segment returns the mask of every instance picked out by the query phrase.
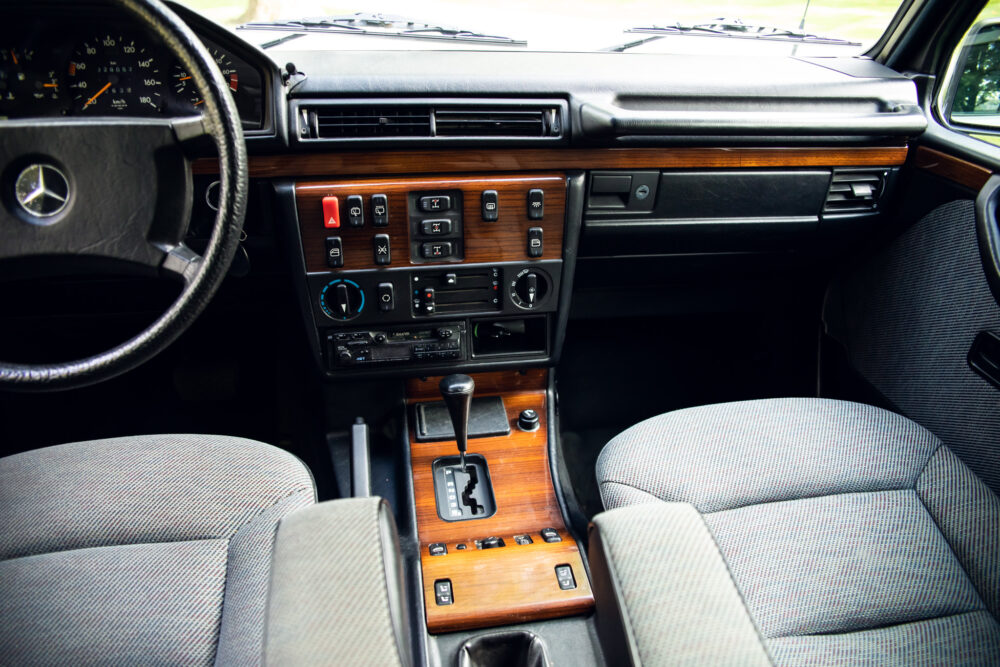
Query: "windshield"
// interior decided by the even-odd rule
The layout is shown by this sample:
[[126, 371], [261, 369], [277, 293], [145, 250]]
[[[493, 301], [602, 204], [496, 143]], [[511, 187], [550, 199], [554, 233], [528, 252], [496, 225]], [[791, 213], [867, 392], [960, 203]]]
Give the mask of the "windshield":
[[375, 0], [361, 2], [318, 0], [179, 0], [182, 4], [236, 31], [243, 39], [269, 49], [322, 50], [405, 50], [448, 49], [557, 51], [578, 52], [606, 51], [635, 53], [782, 54], [805, 56], [847, 56], [864, 52], [880, 37], [899, 6], [899, 0], [717, 0], [710, 2], [643, 0]]

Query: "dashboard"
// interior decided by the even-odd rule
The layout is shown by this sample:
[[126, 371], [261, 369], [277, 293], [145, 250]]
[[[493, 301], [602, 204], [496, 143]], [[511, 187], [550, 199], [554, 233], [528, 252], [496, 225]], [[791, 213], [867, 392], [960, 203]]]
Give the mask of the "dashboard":
[[[50, 17], [16, 21], [17, 30], [0, 29], [0, 118], [71, 116], [180, 116], [197, 114], [202, 102], [186, 70], [157, 40], [118, 18], [109, 17], [94, 11], [65, 14], [55, 21]], [[230, 88], [245, 130], [261, 130], [265, 121], [265, 79], [261, 71], [218, 41], [199, 34]]]

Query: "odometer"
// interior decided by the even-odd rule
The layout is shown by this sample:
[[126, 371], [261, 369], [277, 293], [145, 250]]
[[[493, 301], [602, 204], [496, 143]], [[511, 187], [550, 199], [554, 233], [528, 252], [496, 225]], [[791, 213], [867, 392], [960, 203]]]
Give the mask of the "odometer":
[[161, 110], [163, 86], [160, 70], [154, 58], [145, 47], [138, 45], [132, 38], [108, 34], [85, 42], [74, 51], [67, 73], [75, 111], [92, 115], [106, 113], [155, 113]]

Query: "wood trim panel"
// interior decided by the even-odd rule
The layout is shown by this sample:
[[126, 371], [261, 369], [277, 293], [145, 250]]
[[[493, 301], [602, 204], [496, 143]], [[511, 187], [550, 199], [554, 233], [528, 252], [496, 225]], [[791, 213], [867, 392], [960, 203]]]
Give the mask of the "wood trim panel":
[[[538, 170], [597, 169], [743, 168], [780, 167], [896, 166], [905, 163], [907, 146], [886, 147], [758, 148], [731, 147], [689, 148], [496, 149], [426, 150], [321, 153], [256, 156], [250, 157], [250, 176], [257, 178], [296, 177], [327, 177], [344, 175], [419, 174], [474, 172], [504, 172]], [[204, 159], [194, 162], [194, 173], [210, 174], [219, 172], [217, 160]]]
[[[464, 262], [495, 262], [561, 258], [566, 200], [566, 176], [557, 172], [505, 176], [479, 175], [445, 178], [370, 179], [330, 182], [300, 182], [295, 188], [306, 269], [311, 272], [331, 271], [326, 262], [325, 237], [341, 236], [345, 263], [342, 270], [383, 268], [375, 266], [373, 244], [375, 234], [388, 234], [390, 238], [392, 267], [457, 264], [451, 261], [413, 263], [410, 256], [410, 230], [407, 203], [408, 192], [459, 190], [463, 192]], [[329, 195], [339, 195], [342, 209], [341, 228], [328, 230], [323, 223], [322, 198]], [[347, 195], [363, 195], [365, 210], [365, 226], [360, 228], [347, 227], [345, 202]], [[372, 226], [370, 203], [372, 194], [386, 194], [389, 201], [389, 225], [385, 228]], [[499, 198], [499, 221], [487, 223], [481, 217], [481, 193], [485, 190], [497, 190]], [[544, 216], [542, 220], [530, 220], [527, 216], [527, 192], [535, 187], [545, 192]], [[529, 258], [527, 254], [527, 229], [538, 226], [543, 228], [544, 244], [542, 258]]]
[[983, 187], [993, 172], [987, 168], [927, 147], [921, 146], [915, 150], [912, 163], [914, 167], [927, 171], [977, 192]]
[[[516, 371], [475, 374], [476, 396], [502, 395], [512, 430], [509, 436], [471, 439], [468, 452], [483, 455], [488, 464], [497, 506], [496, 514], [486, 519], [447, 523], [437, 515], [431, 465], [437, 458], [458, 454], [454, 441], [416, 443], [410, 424], [410, 449], [428, 631], [436, 633], [486, 627], [585, 613], [593, 607], [593, 596], [580, 551], [565, 527], [555, 494], [548, 460], [546, 397], [547, 370], [533, 370], [521, 375]], [[407, 404], [439, 399], [438, 377], [407, 382]], [[528, 434], [516, 428], [517, 415], [525, 408], [535, 409], [541, 417], [540, 429]], [[435, 580], [447, 578], [452, 581], [454, 605], [437, 606], [433, 588]], [[561, 591], [554, 576], [556, 565], [571, 564], [578, 588]], [[476, 550], [473, 540], [490, 536], [503, 537], [507, 547], [489, 550]], [[560, 543], [545, 543], [538, 534], [542, 528], [553, 527], [563, 536]], [[448, 555], [429, 556], [428, 544], [444, 541], [448, 548]], [[514, 534], [531, 534], [533, 545], [515, 545]], [[455, 548], [459, 543], [468, 545], [464, 552]]]

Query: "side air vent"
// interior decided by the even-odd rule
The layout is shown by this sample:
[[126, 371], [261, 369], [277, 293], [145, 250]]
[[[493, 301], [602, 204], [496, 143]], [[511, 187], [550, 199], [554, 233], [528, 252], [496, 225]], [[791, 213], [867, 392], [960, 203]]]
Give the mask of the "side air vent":
[[847, 213], [870, 213], [878, 210], [879, 200], [884, 191], [888, 174], [887, 170], [876, 170], [854, 171], [835, 170], [833, 176], [824, 205], [823, 212], [828, 214]]
[[294, 135], [299, 141], [355, 142], [488, 141], [562, 141], [566, 136], [567, 104], [558, 100], [467, 100], [447, 99], [413, 100], [351, 100], [293, 101]]
[[561, 123], [559, 118], [558, 109], [496, 109], [461, 108], [457, 109], [440, 109], [435, 111], [436, 136], [459, 137], [544, 137], [559, 136], [561, 132]]

